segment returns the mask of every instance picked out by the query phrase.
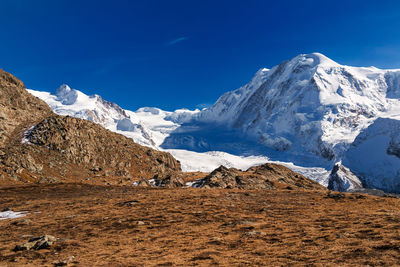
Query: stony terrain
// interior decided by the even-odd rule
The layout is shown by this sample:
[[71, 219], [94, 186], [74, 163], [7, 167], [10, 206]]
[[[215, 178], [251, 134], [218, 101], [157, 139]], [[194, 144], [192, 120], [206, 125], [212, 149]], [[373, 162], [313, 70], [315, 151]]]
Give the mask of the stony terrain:
[[[77, 184], [46, 184], [3, 188], [0, 191], [0, 208], [9, 208], [15, 211], [28, 211], [28, 216], [11, 220], [0, 220], [0, 266], [52, 266], [69, 262], [69, 266], [264, 266], [268, 265], [351, 266], [396, 266], [400, 259], [400, 199], [345, 193], [334, 193], [327, 191], [291, 190], [187, 189], [159, 189], [122, 186], [101, 186]], [[27, 242], [33, 236], [42, 236], [47, 234], [56, 237], [56, 242], [47, 249], [13, 252], [16, 246]]]

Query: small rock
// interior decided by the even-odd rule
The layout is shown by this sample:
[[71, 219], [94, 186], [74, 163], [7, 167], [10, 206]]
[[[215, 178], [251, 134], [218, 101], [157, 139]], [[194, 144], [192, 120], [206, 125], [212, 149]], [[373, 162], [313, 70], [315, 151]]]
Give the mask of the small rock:
[[63, 261], [59, 261], [53, 262], [53, 265], [56, 266], [67, 266], [68, 264], [65, 260]]
[[260, 235], [264, 235], [265, 234], [264, 232], [256, 231], [250, 231], [243, 233], [247, 236], [252, 237]]
[[135, 200], [130, 200], [132, 201], [127, 201], [120, 203], [117, 204], [120, 206], [130, 206], [130, 207], [140, 203], [139, 201]]
[[14, 249], [14, 251], [21, 251], [33, 249], [38, 250], [47, 248], [51, 246], [56, 240], [57, 239], [53, 236], [49, 235], [43, 235], [45, 236], [34, 237], [30, 238], [28, 242], [21, 245], [17, 245]]
[[66, 266], [74, 260], [75, 258], [74, 256], [70, 256], [68, 259], [64, 260], [57, 261], [53, 262], [53, 265], [56, 266]]
[[137, 221], [137, 225], [143, 225], [146, 224], [142, 221]]
[[11, 224], [17, 226], [28, 225], [32, 222], [28, 219], [21, 219], [23, 220], [18, 220], [11, 223]]
[[345, 194], [341, 193], [333, 193], [330, 191], [329, 191], [326, 196], [327, 198], [331, 198], [336, 200], [341, 199], [342, 199], [346, 198]]

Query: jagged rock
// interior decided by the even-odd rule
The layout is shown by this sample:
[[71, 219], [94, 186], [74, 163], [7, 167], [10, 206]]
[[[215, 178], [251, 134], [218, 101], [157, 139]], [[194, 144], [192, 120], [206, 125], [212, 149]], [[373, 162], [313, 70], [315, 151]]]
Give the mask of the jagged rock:
[[17, 245], [14, 249], [14, 251], [21, 251], [33, 249], [36, 250], [44, 249], [50, 247], [56, 240], [57, 239], [53, 236], [49, 235], [43, 235], [45, 236], [33, 237], [26, 243], [19, 245]]
[[363, 188], [362, 182], [361, 182], [359, 178], [355, 175], [346, 167], [339, 163], [334, 166], [334, 167], [331, 172], [329, 179], [328, 189], [341, 192], [346, 192], [352, 190], [358, 190]]
[[163, 176], [157, 175], [153, 178], [154, 180], [154, 186], [159, 187], [165, 187], [172, 188], [181, 187], [185, 185], [185, 182], [182, 176], [178, 174], [168, 174]]

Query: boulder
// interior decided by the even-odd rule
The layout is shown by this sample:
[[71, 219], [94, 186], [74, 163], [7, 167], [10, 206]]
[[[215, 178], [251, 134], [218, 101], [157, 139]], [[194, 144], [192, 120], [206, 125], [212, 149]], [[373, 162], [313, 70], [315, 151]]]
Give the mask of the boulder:
[[20, 245], [17, 245], [14, 249], [14, 251], [21, 251], [35, 249], [33, 250], [38, 250], [48, 248], [56, 241], [56, 238], [53, 236], [49, 235], [46, 235], [42, 236], [34, 237], [30, 238], [28, 242]]

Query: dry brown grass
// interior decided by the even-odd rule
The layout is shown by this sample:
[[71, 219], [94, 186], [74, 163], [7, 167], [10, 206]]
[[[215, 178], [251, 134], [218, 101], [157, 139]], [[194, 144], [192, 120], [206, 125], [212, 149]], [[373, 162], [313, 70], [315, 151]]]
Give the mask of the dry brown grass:
[[[312, 266], [341, 265], [397, 265], [400, 260], [400, 199], [384, 198], [355, 194], [329, 195], [327, 191], [277, 190], [252, 191], [248, 190], [196, 189], [162, 189], [70, 184], [20, 186], [0, 189], [0, 208], [8, 207], [16, 211], [27, 210], [31, 213], [25, 218], [31, 221], [28, 225], [13, 225], [12, 222], [20, 219], [0, 221], [0, 266], [52, 266], [55, 261], [64, 260], [71, 256], [75, 257], [72, 266], [223, 266], [308, 265]], [[32, 235], [52, 234], [60, 239], [52, 248], [38, 251], [13, 252], [14, 245], [25, 242]]]

